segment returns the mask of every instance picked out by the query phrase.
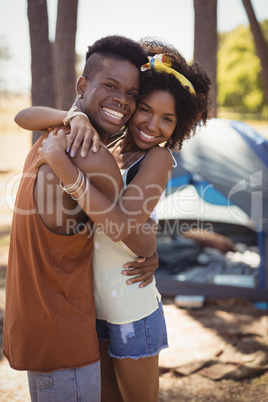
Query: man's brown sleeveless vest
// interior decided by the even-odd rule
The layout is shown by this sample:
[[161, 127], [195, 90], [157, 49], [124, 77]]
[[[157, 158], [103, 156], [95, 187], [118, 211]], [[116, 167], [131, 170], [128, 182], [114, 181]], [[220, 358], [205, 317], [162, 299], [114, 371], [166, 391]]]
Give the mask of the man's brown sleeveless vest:
[[4, 345], [3, 352], [13, 369], [46, 372], [54, 370], [75, 368], [96, 362], [99, 358], [98, 342], [95, 327], [95, 312], [92, 281], [92, 258], [93, 240], [88, 231], [70, 236], [58, 235], [48, 230], [44, 225], [37, 212], [34, 197], [34, 186], [37, 173], [33, 166], [37, 158], [37, 151], [44, 136], [42, 136], [30, 151], [26, 160], [22, 177], [16, 199], [11, 234], [6, 289], [6, 302], [4, 328]]

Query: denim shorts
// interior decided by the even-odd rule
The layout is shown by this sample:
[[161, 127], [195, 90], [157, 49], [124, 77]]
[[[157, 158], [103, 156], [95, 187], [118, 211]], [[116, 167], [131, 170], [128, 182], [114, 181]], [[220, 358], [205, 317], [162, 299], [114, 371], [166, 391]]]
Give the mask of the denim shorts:
[[31, 399], [32, 402], [73, 402], [77, 401], [82, 402], [101, 402], [100, 360], [96, 363], [75, 369], [58, 370], [47, 373], [28, 371], [28, 380]]
[[97, 319], [96, 328], [99, 340], [109, 341], [109, 345], [108, 352], [111, 357], [120, 358], [128, 358], [137, 359], [157, 355], [163, 349], [168, 347], [166, 324], [164, 314], [162, 303], [159, 301], [159, 308], [150, 315], [137, 321], [125, 324], [112, 324], [104, 320]]

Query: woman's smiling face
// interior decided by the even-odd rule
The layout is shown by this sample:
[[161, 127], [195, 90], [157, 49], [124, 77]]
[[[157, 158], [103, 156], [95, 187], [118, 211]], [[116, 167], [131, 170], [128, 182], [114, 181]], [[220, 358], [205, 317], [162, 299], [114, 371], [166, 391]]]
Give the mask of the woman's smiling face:
[[175, 97], [165, 90], [156, 90], [149, 95], [143, 98], [138, 104], [135, 112], [129, 123], [129, 128], [135, 143], [140, 149], [147, 149], [166, 141], [171, 137], [177, 124]]

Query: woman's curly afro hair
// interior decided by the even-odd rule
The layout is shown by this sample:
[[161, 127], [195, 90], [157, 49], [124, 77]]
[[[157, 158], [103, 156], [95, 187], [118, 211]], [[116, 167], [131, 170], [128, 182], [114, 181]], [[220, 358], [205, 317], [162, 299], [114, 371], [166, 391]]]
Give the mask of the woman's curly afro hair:
[[178, 122], [174, 131], [166, 146], [172, 149], [180, 150], [184, 141], [194, 135], [197, 125], [201, 123], [205, 124], [209, 116], [209, 110], [211, 103], [208, 96], [210, 87], [210, 81], [206, 73], [196, 63], [192, 64], [188, 64], [184, 58], [172, 45], [162, 42], [160, 39], [147, 37], [141, 40], [140, 42], [149, 57], [158, 54], [167, 54], [172, 62], [172, 68], [187, 78], [192, 84], [195, 90], [196, 94], [192, 94], [188, 89], [184, 87], [174, 75], [164, 72], [157, 72], [151, 69], [146, 71], [141, 74], [141, 84], [140, 88], [139, 99], [149, 95], [156, 90], [165, 90], [175, 97], [176, 113]]

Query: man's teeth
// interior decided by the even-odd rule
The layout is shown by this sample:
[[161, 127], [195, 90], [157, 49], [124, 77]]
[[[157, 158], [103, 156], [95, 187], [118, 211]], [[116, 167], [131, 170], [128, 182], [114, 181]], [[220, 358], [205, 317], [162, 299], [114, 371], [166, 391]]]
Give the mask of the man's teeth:
[[156, 137], [146, 134], [144, 131], [140, 130], [140, 134], [145, 138], [151, 140], [149, 139], [153, 139]]
[[103, 109], [104, 113], [110, 117], [112, 117], [116, 119], [121, 120], [124, 116], [125, 115], [121, 113], [113, 110], [112, 109], [104, 108]]

